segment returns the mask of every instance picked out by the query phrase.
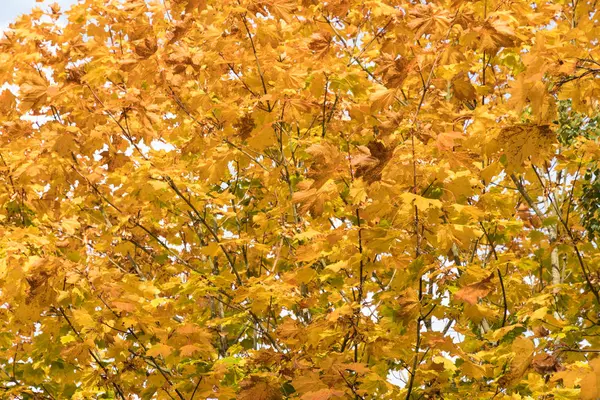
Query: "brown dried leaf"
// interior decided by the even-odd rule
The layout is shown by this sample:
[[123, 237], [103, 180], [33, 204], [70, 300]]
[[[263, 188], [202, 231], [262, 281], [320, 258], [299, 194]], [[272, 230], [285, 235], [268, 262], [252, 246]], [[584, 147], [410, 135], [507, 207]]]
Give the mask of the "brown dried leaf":
[[549, 373], [556, 372], [560, 367], [558, 360], [552, 354], [544, 353], [539, 353], [534, 356], [531, 363], [533, 368], [539, 373], [544, 375]]

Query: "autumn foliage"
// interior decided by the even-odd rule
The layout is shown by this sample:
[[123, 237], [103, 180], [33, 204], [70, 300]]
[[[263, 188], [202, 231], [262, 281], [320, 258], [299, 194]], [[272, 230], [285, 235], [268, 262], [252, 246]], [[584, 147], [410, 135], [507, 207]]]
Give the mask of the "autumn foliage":
[[599, 174], [600, 18], [593, 0], [452, 0], [428, 1], [382, 0], [84, 0], [67, 11], [46, 3], [13, 23], [0, 40], [0, 216], [0, 398], [5, 399], [378, 399], [600, 399], [600, 181]]

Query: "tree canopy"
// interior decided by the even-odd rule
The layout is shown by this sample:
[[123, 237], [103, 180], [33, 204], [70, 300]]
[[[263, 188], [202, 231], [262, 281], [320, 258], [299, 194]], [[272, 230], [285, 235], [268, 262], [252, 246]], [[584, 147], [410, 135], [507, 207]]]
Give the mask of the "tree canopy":
[[0, 397], [8, 399], [346, 399], [600, 399], [600, 183], [599, 172], [600, 23], [595, 0], [329, 0], [83, 0], [66, 12], [55, 5], [43, 5], [15, 21], [0, 40], [0, 223]]

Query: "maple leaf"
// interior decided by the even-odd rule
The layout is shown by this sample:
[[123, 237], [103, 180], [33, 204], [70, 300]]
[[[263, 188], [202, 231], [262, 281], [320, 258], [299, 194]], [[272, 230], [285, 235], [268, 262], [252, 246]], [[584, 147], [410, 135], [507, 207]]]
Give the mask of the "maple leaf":
[[173, 347], [163, 344], [157, 344], [153, 346], [145, 353], [149, 356], [156, 357], [160, 356], [165, 357], [169, 356], [173, 351]]
[[251, 115], [244, 115], [233, 124], [233, 126], [238, 132], [238, 134], [243, 141], [249, 138], [252, 132], [256, 126], [255, 122]]
[[182, 346], [179, 350], [181, 355], [185, 357], [187, 356], [191, 356], [195, 353], [202, 351], [203, 350], [199, 347], [195, 345], [185, 345], [187, 346]]
[[264, 3], [271, 13], [287, 22], [290, 22], [293, 12], [296, 10], [297, 4], [295, 0], [273, 0]]
[[[470, 105], [476, 98], [476, 92], [475, 88], [470, 81], [465, 73], [461, 71], [461, 72], [453, 77], [451, 82], [454, 95], [457, 99]], [[473, 106], [470, 107], [473, 108]]]
[[22, 107], [24, 111], [37, 108], [46, 100], [48, 93], [49, 85], [45, 78], [37, 74], [30, 73], [24, 80], [24, 82], [20, 85], [19, 90], [21, 94]]
[[282, 399], [282, 394], [278, 387], [273, 386], [268, 379], [254, 375], [240, 383], [241, 390], [238, 396], [239, 399], [250, 400], [277, 400]]
[[0, 94], [0, 112], [5, 115], [8, 115], [13, 112], [14, 108], [16, 104], [15, 97], [12, 93], [12, 92], [7, 89], [4, 89]]
[[328, 52], [331, 46], [333, 37], [332, 37], [331, 33], [324, 31], [326, 32], [321, 32], [315, 33], [311, 36], [310, 41], [308, 44], [308, 48], [312, 51], [316, 53], [319, 58], [324, 57]]
[[344, 397], [345, 393], [339, 390], [325, 389], [320, 389], [320, 390], [309, 392], [305, 394], [300, 398], [303, 400], [320, 400], [339, 399]]
[[470, 304], [476, 304], [479, 299], [486, 296], [494, 289], [494, 285], [492, 283], [492, 279], [494, 276], [494, 272], [486, 278], [480, 281], [463, 287], [457, 291], [454, 295], [455, 298]]
[[201, 11], [205, 9], [207, 5], [207, 0], [175, 0], [176, 3], [181, 3], [185, 4], [185, 13], [187, 14], [191, 13], [195, 10]]
[[301, 395], [307, 394], [312, 395], [311, 393], [324, 389], [329, 390], [325, 384], [320, 381], [318, 372], [312, 371], [302, 371], [301, 375], [296, 377], [292, 380], [292, 384], [297, 393]]
[[514, 355], [509, 367], [508, 373], [501, 378], [500, 383], [505, 386], [513, 383], [523, 376], [532, 363], [535, 347], [534, 342], [527, 338], [519, 337], [512, 343], [511, 350]]
[[498, 137], [498, 142], [505, 151], [507, 170], [512, 171], [521, 169], [525, 162], [531, 158], [532, 163], [545, 159], [546, 155], [553, 150], [551, 145], [555, 142], [555, 136], [548, 125], [515, 125], [502, 129]]
[[399, 310], [397, 314], [400, 319], [405, 320], [409, 320], [417, 314], [420, 309], [420, 307], [417, 294], [414, 290], [408, 289], [399, 296], [398, 300]]
[[412, 60], [405, 57], [394, 57], [389, 54], [383, 54], [381, 58], [377, 60], [377, 68], [376, 72], [378, 75], [382, 75], [385, 86], [389, 88], [400, 88], [412, 70], [414, 63], [414, 59]]
[[149, 37], [145, 37], [141, 43], [135, 45], [135, 50], [136, 54], [142, 58], [147, 58], [156, 53], [158, 48], [156, 39]]
[[513, 47], [518, 43], [518, 39], [515, 34], [514, 26], [517, 21], [510, 14], [500, 12], [496, 13], [491, 13], [481, 26], [472, 28], [462, 39], [465, 43], [487, 52], [495, 53], [500, 47]]
[[447, 30], [451, 21], [451, 17], [446, 9], [437, 7], [433, 4], [422, 5], [421, 3], [410, 9], [410, 14], [413, 18], [408, 24], [409, 28], [415, 31], [415, 37], [418, 38], [427, 33], [438, 33]]
[[546, 353], [538, 353], [533, 357], [532, 362], [532, 366], [538, 373], [543, 374], [550, 374], [557, 371], [561, 369], [560, 364], [554, 355]]
[[356, 166], [355, 177], [363, 177], [366, 182], [371, 183], [380, 180], [382, 175], [382, 172], [386, 165], [392, 157], [393, 153], [393, 147], [389, 148], [383, 143], [380, 141], [373, 141], [368, 143], [365, 150], [368, 152], [361, 157], [353, 157], [352, 164]]
[[393, 88], [379, 87], [371, 96], [371, 110], [374, 111], [384, 109], [386, 109], [392, 105], [396, 100], [397, 93], [397, 89]]

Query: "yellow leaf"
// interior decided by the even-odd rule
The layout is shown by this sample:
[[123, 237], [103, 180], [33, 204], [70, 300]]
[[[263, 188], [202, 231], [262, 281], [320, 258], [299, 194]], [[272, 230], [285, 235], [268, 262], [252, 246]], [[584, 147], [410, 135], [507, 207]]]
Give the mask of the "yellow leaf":
[[483, 367], [468, 360], [465, 360], [465, 361], [462, 366], [462, 370], [464, 374], [475, 379], [480, 379], [484, 377], [485, 377], [486, 373], [485, 369]]
[[77, 337], [70, 333], [66, 335], [61, 337], [60, 340], [62, 344], [66, 344], [77, 341]]
[[508, 127], [503, 129], [498, 136], [498, 142], [504, 151], [506, 158], [506, 168], [509, 173], [517, 170], [521, 170], [524, 164], [531, 158], [533, 162], [537, 162], [546, 160], [547, 156], [554, 151], [553, 146], [556, 137], [548, 125], [541, 126], [521, 124]]
[[303, 232], [299, 233], [294, 236], [294, 239], [301, 241], [308, 240], [321, 236], [323, 234], [320, 232], [309, 228], [309, 229]]
[[278, 386], [272, 384], [269, 379], [257, 376], [252, 376], [248, 379], [243, 380], [240, 384], [242, 389], [237, 398], [241, 400], [278, 400], [282, 399], [282, 394]]
[[398, 90], [394, 88], [390, 89], [381, 86], [372, 94], [370, 98], [371, 102], [371, 112], [389, 108], [388, 107], [393, 104], [396, 98], [397, 91]]
[[82, 327], [82, 329], [88, 328], [88, 329], [94, 326], [96, 322], [95, 320], [86, 310], [82, 309], [76, 309], [72, 311], [73, 317], [73, 319], [76, 323]]
[[71, 235], [75, 234], [75, 233], [80, 226], [80, 224], [77, 217], [73, 217], [71, 218], [67, 218], [62, 220], [61, 222], [61, 226], [66, 234]]
[[180, 348], [180, 354], [185, 357], [192, 356], [194, 353], [199, 352], [203, 349], [195, 345], [185, 345]]
[[461, 71], [461, 72], [453, 77], [452, 82], [452, 87], [454, 95], [457, 99], [464, 102], [472, 102], [476, 97], [476, 93], [475, 88], [465, 73]]
[[515, 329], [524, 326], [521, 324], [513, 324], [515, 325], [511, 325], [503, 327], [499, 329], [493, 330], [488, 332], [485, 336], [488, 340], [497, 342], [501, 339], [506, 335]]
[[597, 400], [600, 396], [600, 358], [595, 358], [589, 362], [589, 366], [593, 369], [585, 374], [581, 377], [580, 385], [581, 391], [581, 400]]
[[533, 357], [535, 346], [532, 340], [521, 336], [516, 338], [511, 347], [511, 350], [514, 356], [513, 356], [508, 373], [502, 378], [506, 383], [511, 384], [519, 380], [525, 373], [531, 364]]
[[544, 320], [545, 316], [547, 315], [549, 310], [548, 307], [540, 307], [529, 316], [531, 321], [540, 320]]
[[173, 347], [163, 344], [159, 343], [151, 347], [146, 353], [147, 356], [156, 357], [160, 356], [165, 357], [169, 356], [173, 351]]
[[304, 394], [301, 398], [301, 400], [321, 400], [340, 399], [344, 398], [346, 394], [343, 391], [326, 388], [327, 389], [321, 389], [316, 391], [312, 391]]
[[489, 165], [483, 169], [481, 170], [480, 175], [486, 183], [487, 183], [491, 182], [493, 178], [499, 174], [502, 170], [502, 165], [498, 162], [494, 162]]
[[217, 255], [220, 249], [220, 247], [218, 243], [214, 242], [210, 242], [207, 246], [202, 247], [202, 253], [208, 256], [213, 257]]
[[337, 273], [338, 272], [342, 269], [347, 267], [347, 261], [343, 260], [332, 264], [327, 265], [325, 268]]
[[410, 204], [414, 204], [418, 209], [422, 211], [426, 210], [431, 207], [436, 208], [442, 208], [442, 202], [438, 200], [426, 198], [421, 196], [406, 192], [399, 196], [405, 203]]

